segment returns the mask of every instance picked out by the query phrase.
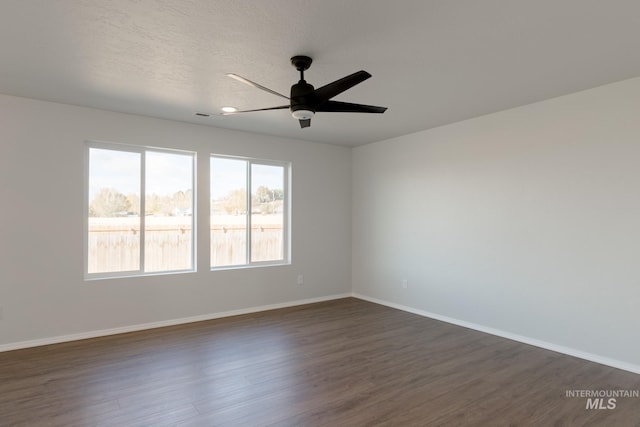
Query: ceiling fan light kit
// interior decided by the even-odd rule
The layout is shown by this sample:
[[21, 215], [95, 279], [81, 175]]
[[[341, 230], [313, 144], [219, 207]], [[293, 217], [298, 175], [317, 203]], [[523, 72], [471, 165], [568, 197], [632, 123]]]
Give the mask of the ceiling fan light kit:
[[226, 74], [231, 78], [275, 95], [289, 100], [289, 105], [285, 105], [267, 108], [229, 112], [225, 114], [232, 114], [283, 109], [290, 109], [292, 116], [299, 121], [301, 128], [310, 127], [311, 118], [318, 112], [337, 112], [384, 113], [387, 108], [383, 107], [335, 101], [330, 99], [371, 77], [367, 72], [362, 70], [328, 84], [320, 88], [316, 89], [304, 79], [304, 72], [311, 66], [312, 58], [302, 55], [298, 55], [291, 58], [291, 64], [300, 72], [300, 81], [292, 86], [289, 97], [265, 87], [241, 76], [234, 74]]
[[314, 116], [315, 112], [311, 110], [300, 109], [293, 111], [292, 110], [292, 115], [295, 119], [302, 120], [308, 120], [310, 119]]

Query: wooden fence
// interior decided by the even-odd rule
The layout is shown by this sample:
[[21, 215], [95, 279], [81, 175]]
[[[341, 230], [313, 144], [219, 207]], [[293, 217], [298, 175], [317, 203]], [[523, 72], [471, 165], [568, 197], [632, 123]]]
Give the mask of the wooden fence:
[[[90, 222], [88, 241], [88, 273], [95, 273], [140, 270], [140, 236], [137, 218], [112, 218], [104, 219], [100, 218]], [[191, 220], [189, 217], [183, 218], [169, 217], [162, 221], [147, 221], [147, 228], [145, 232], [145, 272], [191, 269], [192, 243]], [[225, 226], [214, 224], [210, 230], [211, 267], [239, 265], [246, 263], [246, 228], [238, 225]], [[283, 253], [283, 238], [282, 227], [277, 224], [257, 224], [252, 227], [252, 261], [264, 261], [282, 259]]]

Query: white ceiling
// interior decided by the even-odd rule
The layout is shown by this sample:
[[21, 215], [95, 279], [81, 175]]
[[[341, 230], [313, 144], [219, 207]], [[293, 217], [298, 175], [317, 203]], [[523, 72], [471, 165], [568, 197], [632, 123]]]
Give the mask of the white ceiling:
[[[629, 0], [215, 0], [0, 0], [0, 93], [326, 143], [355, 146], [466, 119], [640, 75], [640, 1]], [[311, 56], [315, 61], [304, 77], [316, 88], [363, 68], [374, 76], [334, 99], [390, 107], [384, 115], [319, 113], [310, 127], [302, 130], [286, 109], [221, 117], [219, 108], [229, 105], [244, 109], [282, 105], [285, 100], [225, 77], [226, 72], [238, 74], [286, 95], [299, 76], [288, 60], [297, 53]], [[194, 112], [211, 112], [211, 118], [195, 117]]]

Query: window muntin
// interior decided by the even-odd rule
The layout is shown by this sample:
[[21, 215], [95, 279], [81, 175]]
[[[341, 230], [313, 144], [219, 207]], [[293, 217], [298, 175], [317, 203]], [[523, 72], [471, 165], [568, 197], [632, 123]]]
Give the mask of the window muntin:
[[211, 175], [211, 214], [210, 229], [211, 268], [221, 268], [240, 266], [288, 263], [288, 185], [289, 165], [285, 163], [219, 156], [212, 156], [210, 165]]
[[87, 143], [87, 217], [85, 237], [85, 273], [87, 278], [114, 277], [176, 271], [194, 271], [194, 225], [195, 153], [115, 144]]

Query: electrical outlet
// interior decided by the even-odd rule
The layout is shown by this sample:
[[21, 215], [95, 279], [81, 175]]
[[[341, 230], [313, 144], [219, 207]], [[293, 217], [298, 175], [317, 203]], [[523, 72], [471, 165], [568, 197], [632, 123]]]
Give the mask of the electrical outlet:
[[303, 276], [301, 273], [299, 276], [298, 274], [297, 280], [297, 284], [299, 285], [303, 285], [304, 281]]
[[407, 279], [403, 279], [402, 282], [402, 287], [403, 289], [407, 289], [408, 287], [408, 281]]

